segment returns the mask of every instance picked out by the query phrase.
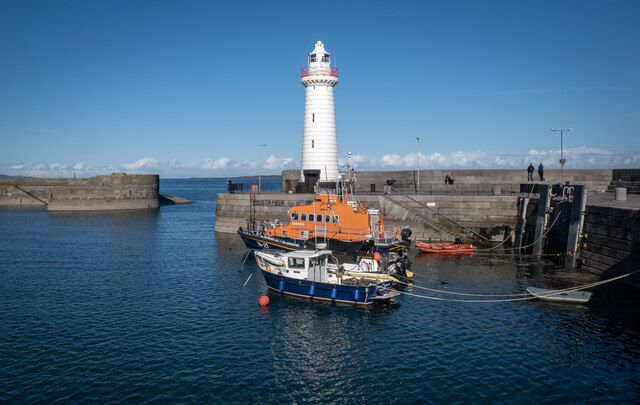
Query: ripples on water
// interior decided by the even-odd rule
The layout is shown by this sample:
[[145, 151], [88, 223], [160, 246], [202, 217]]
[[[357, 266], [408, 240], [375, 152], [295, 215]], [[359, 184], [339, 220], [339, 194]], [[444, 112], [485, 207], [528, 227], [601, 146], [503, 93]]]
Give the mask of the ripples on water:
[[[224, 190], [224, 180], [161, 180], [162, 192], [195, 200], [191, 206], [165, 206], [153, 212], [81, 214], [56, 214], [32, 210], [0, 210], [0, 402], [230, 402], [259, 403], [539, 403], [640, 402], [640, 331], [637, 308], [596, 308], [531, 301], [485, 304], [444, 302], [404, 296], [393, 304], [363, 308], [310, 302], [269, 292], [271, 304], [261, 309], [256, 302], [267, 290], [253, 257], [238, 271], [246, 250], [238, 238], [214, 233], [215, 194]], [[548, 274], [558, 271], [550, 264], [504, 257], [437, 257], [420, 254], [412, 259], [417, 285], [463, 292], [501, 294], [520, 293], [528, 283], [547, 282]], [[409, 286], [406, 291], [424, 296], [425, 292]]]

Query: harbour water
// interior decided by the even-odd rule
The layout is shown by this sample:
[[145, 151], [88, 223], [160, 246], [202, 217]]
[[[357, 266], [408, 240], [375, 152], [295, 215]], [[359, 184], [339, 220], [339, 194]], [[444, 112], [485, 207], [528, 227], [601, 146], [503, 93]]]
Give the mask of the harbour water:
[[[166, 180], [161, 180], [161, 193], [194, 200], [190, 205], [165, 206], [149, 212], [58, 214], [40, 210], [0, 210], [0, 402], [24, 403], [183, 402], [288, 403], [640, 403], [640, 309], [624, 307], [597, 307], [529, 301], [489, 303], [467, 303], [432, 300], [404, 294], [393, 304], [360, 308], [305, 300], [268, 292], [254, 259], [250, 257], [239, 272], [246, 250], [237, 236], [213, 233], [217, 192], [226, 192], [225, 180]], [[411, 260], [417, 286], [469, 293], [518, 294], [528, 285], [559, 287], [561, 270], [550, 263], [510, 256], [431, 256], [414, 254]], [[272, 301], [268, 307], [258, 307], [258, 298], [267, 293]], [[420, 295], [436, 295], [410, 286], [405, 292]]]

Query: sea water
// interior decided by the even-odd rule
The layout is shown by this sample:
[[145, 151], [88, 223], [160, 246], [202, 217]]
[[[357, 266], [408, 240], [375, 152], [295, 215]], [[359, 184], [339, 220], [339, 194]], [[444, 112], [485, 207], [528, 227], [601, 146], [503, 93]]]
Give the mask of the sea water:
[[[532, 301], [480, 303], [437, 300], [423, 296], [462, 299], [477, 298], [431, 292], [420, 287], [456, 292], [501, 295], [522, 293], [526, 286], [540, 284], [562, 271], [550, 263], [509, 255], [436, 256], [410, 253], [415, 281], [395, 303], [365, 307], [313, 302], [268, 291], [253, 257], [245, 260], [246, 248], [237, 236], [214, 233], [216, 193], [226, 191], [226, 180], [161, 180], [161, 192], [193, 200], [194, 204], [162, 206], [158, 211], [62, 214], [38, 210], [0, 210], [0, 402], [25, 403], [183, 402], [236, 403], [640, 403], [640, 310], [626, 307], [600, 307]], [[259, 307], [258, 298], [265, 293], [271, 298], [268, 307]]]

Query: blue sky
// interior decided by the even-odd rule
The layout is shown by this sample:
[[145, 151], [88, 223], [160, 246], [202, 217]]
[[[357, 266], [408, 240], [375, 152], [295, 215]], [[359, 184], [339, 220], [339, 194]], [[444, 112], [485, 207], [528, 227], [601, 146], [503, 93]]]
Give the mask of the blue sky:
[[422, 169], [523, 168], [530, 162], [544, 162], [547, 168], [559, 168], [560, 138], [551, 128], [574, 128], [563, 136], [567, 168], [605, 168], [640, 167], [640, 1], [398, 1], [283, 2], [221, 1], [3, 1], [0, 6], [0, 174], [52, 177], [89, 176], [119, 171], [130, 173], [158, 173], [164, 177], [232, 176], [258, 173], [260, 143], [269, 145], [262, 149], [263, 174], [279, 174], [282, 169], [300, 167], [305, 88], [300, 83], [300, 71], [318, 39], [333, 55], [341, 77], [335, 91], [339, 152], [342, 162], [352, 151], [360, 170], [415, 170], [419, 136]]

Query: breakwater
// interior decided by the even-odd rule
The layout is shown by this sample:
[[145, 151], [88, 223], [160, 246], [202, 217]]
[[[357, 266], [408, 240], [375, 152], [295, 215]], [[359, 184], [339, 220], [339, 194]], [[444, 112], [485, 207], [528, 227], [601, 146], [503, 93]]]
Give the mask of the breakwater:
[[120, 210], [159, 208], [159, 175], [130, 175], [123, 173], [114, 173], [109, 175], [86, 178], [0, 178], [0, 207], [25, 208], [39, 208], [54, 211]]

